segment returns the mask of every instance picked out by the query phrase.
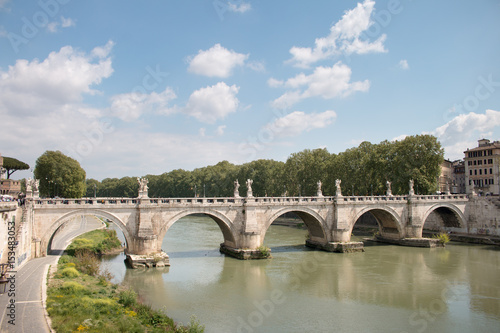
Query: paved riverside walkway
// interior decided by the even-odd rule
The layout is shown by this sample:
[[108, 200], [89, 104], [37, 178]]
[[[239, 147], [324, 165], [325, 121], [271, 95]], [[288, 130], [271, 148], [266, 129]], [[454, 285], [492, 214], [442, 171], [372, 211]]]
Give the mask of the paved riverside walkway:
[[[13, 274], [9, 274], [15, 276], [15, 280], [13, 284], [7, 284], [6, 293], [0, 295], [0, 307], [1, 311], [0, 328], [0, 332], [40, 333], [51, 332], [48, 325], [44, 306], [46, 294], [46, 277], [50, 265], [55, 265], [60, 255], [69, 244], [73, 238], [83, 233], [102, 227], [102, 222], [96, 218], [92, 217], [79, 217], [74, 219], [80, 223], [68, 223], [66, 227], [58, 234], [54, 237], [52, 250], [49, 256], [38, 258], [29, 261]], [[15, 288], [15, 295], [9, 296], [9, 287]], [[10, 309], [6, 307], [13, 301], [15, 301], [15, 309]]]

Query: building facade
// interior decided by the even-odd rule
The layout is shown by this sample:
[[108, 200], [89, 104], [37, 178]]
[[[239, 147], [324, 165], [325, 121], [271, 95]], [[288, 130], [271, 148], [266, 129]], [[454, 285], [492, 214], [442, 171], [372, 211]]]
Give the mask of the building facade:
[[462, 194], [466, 193], [466, 187], [465, 166], [465, 162], [462, 160], [457, 160], [452, 162], [453, 172], [452, 176], [452, 180], [451, 193], [454, 194]]
[[451, 161], [445, 159], [441, 165], [441, 173], [438, 180], [438, 185], [439, 187], [438, 192], [443, 193], [448, 193], [451, 191], [452, 177], [453, 170], [452, 163]]
[[466, 192], [470, 193], [474, 192], [483, 195], [500, 195], [500, 141], [491, 142], [487, 139], [482, 139], [478, 141], [478, 147], [470, 149], [468, 149], [464, 152], [465, 156], [465, 174]]

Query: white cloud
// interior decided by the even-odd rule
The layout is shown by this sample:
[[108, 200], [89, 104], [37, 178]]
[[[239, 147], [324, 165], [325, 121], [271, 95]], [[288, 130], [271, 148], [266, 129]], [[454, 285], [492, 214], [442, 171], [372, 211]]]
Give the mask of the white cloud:
[[99, 57], [76, 50], [69, 46], [65, 46], [56, 52], [52, 52], [43, 60], [29, 60], [19, 59], [5, 71], [0, 70], [0, 116], [2, 127], [0, 135], [3, 146], [14, 147], [15, 155], [34, 166], [33, 156], [39, 156], [46, 150], [64, 150], [65, 146], [71, 144], [75, 145], [96, 128], [96, 122], [102, 118], [102, 110], [85, 105], [83, 99], [85, 95], [96, 94], [95, 87], [112, 74], [113, 70], [111, 60], [109, 56], [110, 49]]
[[154, 112], [156, 113], [165, 114], [174, 113], [173, 109], [168, 107], [168, 103], [177, 97], [171, 88], [167, 87], [164, 91], [160, 93], [152, 92], [149, 94], [135, 92], [116, 95], [111, 98], [111, 103], [110, 110], [112, 115], [128, 122], [138, 119], [142, 114]]
[[200, 121], [208, 123], [214, 123], [217, 119], [222, 119], [231, 113], [236, 112], [239, 102], [236, 96], [240, 88], [235, 85], [229, 86], [225, 82], [220, 82], [215, 85], [202, 88], [193, 92], [190, 96], [186, 105], [181, 111], [194, 117]]
[[108, 48], [106, 53], [102, 53], [100, 57], [96, 58], [93, 50], [90, 55], [75, 50], [70, 46], [64, 46], [57, 52], [51, 52], [46, 59], [40, 62], [37, 58], [31, 61], [21, 59], [16, 61], [15, 65], [9, 66], [8, 71], [0, 71], [0, 113], [15, 113], [21, 116], [29, 115], [38, 116], [46, 112], [56, 112], [61, 108], [74, 103], [81, 103], [84, 94], [96, 94], [92, 87], [101, 83], [102, 79], [109, 77], [113, 72], [111, 60], [108, 56], [112, 48]]
[[253, 70], [257, 72], [265, 72], [265, 66], [263, 62], [256, 61], [252, 61], [247, 63], [247, 67], [248, 67]]
[[188, 71], [200, 75], [211, 77], [219, 77], [224, 78], [229, 77], [236, 66], [243, 66], [249, 55], [238, 53], [232, 50], [229, 50], [223, 47], [219, 44], [215, 44], [213, 47], [205, 51], [200, 50], [196, 56], [188, 58], [189, 64]]
[[319, 128], [323, 128], [331, 124], [335, 121], [337, 116], [334, 111], [329, 110], [322, 113], [317, 113], [307, 114], [300, 111], [296, 111], [278, 119], [264, 127], [267, 130], [272, 132], [274, 136], [279, 137], [295, 136], [299, 135], [303, 132], [307, 132]]
[[75, 26], [76, 25], [75, 21], [70, 18], [64, 18], [62, 15], [61, 18], [61, 25], [63, 28]]
[[408, 70], [409, 69], [409, 65], [406, 59], [404, 59], [400, 61], [398, 65], [399, 67], [400, 68], [404, 70]]
[[250, 10], [251, 9], [251, 5], [248, 3], [243, 2], [240, 0], [241, 3], [237, 4], [230, 1], [228, 1], [228, 10], [233, 12], [244, 13]]
[[403, 135], [400, 135], [392, 139], [391, 141], [402, 141], [407, 137], [409, 136], [405, 134], [401, 134]]
[[292, 57], [289, 61], [298, 67], [308, 67], [313, 63], [341, 54], [361, 54], [387, 52], [384, 46], [386, 35], [382, 34], [378, 39], [372, 42], [366, 40], [362, 40], [364, 34], [374, 22], [371, 18], [374, 8], [375, 2], [371, 0], [366, 0], [362, 3], [358, 3], [355, 8], [346, 12], [341, 19], [330, 28], [330, 34], [326, 37], [315, 39], [315, 48], [307, 47], [299, 47], [295, 46], [290, 49]]
[[280, 87], [284, 85], [284, 81], [282, 80], [278, 80], [274, 78], [269, 78], [267, 82], [270, 87]]
[[66, 18], [62, 16], [60, 17], [60, 21], [54, 21], [47, 24], [47, 30], [52, 33], [58, 32], [58, 27], [66, 28], [71, 27], [76, 25], [74, 21], [70, 18]]
[[295, 90], [287, 92], [271, 103], [274, 107], [280, 109], [288, 108], [303, 99], [312, 97], [319, 96], [325, 99], [340, 98], [346, 97], [357, 91], [365, 92], [369, 90], [370, 84], [369, 80], [353, 82], [350, 82], [352, 70], [347, 66], [339, 62], [331, 67], [317, 67], [311, 75], [306, 75], [302, 73], [294, 77], [289, 79], [285, 82], [274, 79], [269, 79], [268, 84], [272, 86], [277, 86], [282, 85]]
[[222, 126], [218, 126], [216, 130], [216, 135], [218, 136], [222, 136], [224, 133], [226, 126], [227, 125], [220, 125]]

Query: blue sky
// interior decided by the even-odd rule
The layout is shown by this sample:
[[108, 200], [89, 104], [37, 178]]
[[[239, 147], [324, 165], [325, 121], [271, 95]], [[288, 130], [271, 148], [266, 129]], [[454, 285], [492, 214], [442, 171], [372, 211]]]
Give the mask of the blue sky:
[[[222, 1], [92, 1], [58, 0], [22, 1], [0, 0], [0, 154], [16, 157], [34, 166], [37, 158], [46, 150], [58, 150], [78, 160], [90, 178], [137, 176], [161, 173], [179, 168], [189, 170], [227, 160], [238, 165], [261, 157], [284, 161], [292, 152], [325, 147], [332, 153], [338, 153], [366, 141], [398, 140], [407, 135], [429, 133], [437, 136], [444, 146], [447, 159], [458, 159], [467, 147], [474, 147], [480, 137], [500, 140], [500, 0], [458, 1], [395, 0], [387, 1]], [[29, 176], [29, 172], [17, 172], [13, 178]]]

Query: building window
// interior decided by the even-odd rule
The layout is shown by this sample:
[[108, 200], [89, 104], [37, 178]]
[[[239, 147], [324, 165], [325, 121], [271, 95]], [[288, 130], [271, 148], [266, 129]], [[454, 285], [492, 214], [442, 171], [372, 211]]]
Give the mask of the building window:
[[472, 175], [472, 170], [470, 170], [470, 175]]
[[482, 160], [479, 160], [477, 161], [478, 165], [482, 165]]
[[479, 175], [482, 175], [482, 169], [479, 169]]
[[493, 174], [493, 170], [494, 169], [490, 168], [490, 174]]
[[474, 170], [474, 175], [477, 175], [477, 169]]
[[473, 162], [473, 165], [477, 165], [477, 161], [475, 159]]

